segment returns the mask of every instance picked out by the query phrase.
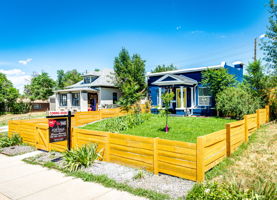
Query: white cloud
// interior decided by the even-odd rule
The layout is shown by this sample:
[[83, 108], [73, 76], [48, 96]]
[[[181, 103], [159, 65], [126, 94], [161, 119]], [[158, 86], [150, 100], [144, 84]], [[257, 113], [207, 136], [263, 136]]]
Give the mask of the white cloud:
[[183, 27], [181, 26], [177, 26], [176, 29], [178, 31]]
[[7, 78], [11, 81], [16, 88], [19, 89], [20, 93], [23, 93], [24, 87], [24, 85], [28, 84], [31, 79], [31, 76], [27, 74], [23, 71], [19, 69], [12, 69], [8, 70], [0, 69], [0, 72], [6, 74]]
[[25, 60], [19, 60], [18, 63], [23, 65], [27, 65], [28, 63], [32, 61], [32, 58], [29, 58]]

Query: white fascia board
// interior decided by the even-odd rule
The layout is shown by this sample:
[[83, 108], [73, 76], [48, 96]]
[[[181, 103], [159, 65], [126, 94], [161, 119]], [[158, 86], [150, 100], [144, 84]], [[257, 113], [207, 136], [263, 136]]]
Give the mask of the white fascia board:
[[154, 76], [158, 76], [168, 74], [174, 74], [185, 73], [190, 72], [203, 71], [209, 69], [213, 69], [222, 68], [225, 66], [221, 65], [216, 65], [214, 66], [201, 67], [197, 68], [184, 69], [169, 71], [164, 72], [152, 73], [147, 73], [146, 77], [147, 76], [149, 77]]

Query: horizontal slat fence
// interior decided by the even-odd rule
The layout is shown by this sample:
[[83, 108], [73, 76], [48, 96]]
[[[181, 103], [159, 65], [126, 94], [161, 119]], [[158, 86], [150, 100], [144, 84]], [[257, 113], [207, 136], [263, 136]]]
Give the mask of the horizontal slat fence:
[[[197, 144], [156, 138], [151, 138], [99, 131], [87, 130], [74, 127], [72, 130], [72, 148], [77, 148], [90, 143], [97, 143], [99, 150], [103, 148], [104, 158], [105, 161], [128, 165], [144, 169], [156, 173], [154, 174], [163, 173], [200, 182], [204, 180], [205, 176], [205, 172], [209, 170], [215, 166], [227, 156], [231, 155], [241, 144], [248, 141], [248, 137], [259, 127], [269, 121], [269, 108], [267, 105], [266, 108], [257, 110], [256, 114], [245, 115], [243, 120], [238, 121], [226, 124], [226, 128], [222, 130], [203, 136], [197, 137]], [[65, 142], [49, 143], [49, 132], [47, 119], [38, 119], [34, 120], [13, 120], [9, 121], [9, 137], [13, 134], [20, 134], [25, 142], [45, 150], [65, 151], [67, 146]], [[123, 115], [125, 114], [116, 108], [103, 111], [97, 111], [77, 113], [73, 121], [74, 126], [88, 123], [88, 119], [95, 121], [100, 119]]]

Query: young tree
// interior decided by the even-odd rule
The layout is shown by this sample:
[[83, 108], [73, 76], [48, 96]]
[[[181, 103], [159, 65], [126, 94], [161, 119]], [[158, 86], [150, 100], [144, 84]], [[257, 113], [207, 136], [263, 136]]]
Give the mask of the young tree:
[[9, 107], [10, 109], [14, 103], [16, 103], [17, 98], [19, 97], [19, 93], [17, 89], [13, 87], [13, 86], [12, 82], [8, 80], [5, 74], [1, 73], [0, 74], [0, 113], [3, 112], [8, 111]]
[[160, 65], [156, 66], [154, 70], [150, 71], [153, 73], [162, 72], [168, 71], [177, 70], [177, 67], [172, 64], [167, 66], [165, 65]]
[[276, 77], [277, 71], [277, 4], [273, 2], [275, 1], [274, 0], [270, 0], [269, 5], [269, 15], [270, 13], [269, 20], [269, 24], [267, 27], [268, 30], [267, 30], [266, 34], [267, 40], [264, 41], [262, 46], [262, 50], [264, 51], [265, 58], [264, 58], [268, 63], [270, 67], [274, 70]]
[[59, 89], [63, 89], [68, 86], [72, 85], [82, 80], [83, 79], [80, 73], [75, 69], [73, 69], [73, 70], [65, 72], [63, 71], [65, 70], [58, 70], [57, 73], [57, 79], [56, 84], [57, 82], [57, 88]]
[[41, 100], [45, 100], [49, 98], [49, 96], [53, 95], [53, 90], [55, 86], [56, 85], [54, 80], [53, 79], [49, 77], [48, 73], [43, 72], [39, 75], [35, 76], [31, 79], [31, 81], [30, 85], [25, 85], [24, 91], [27, 97], [28, 97], [32, 100], [37, 100], [37, 99]]
[[218, 93], [228, 87], [231, 87], [235, 85], [236, 83], [236, 81], [233, 75], [229, 74], [227, 71], [227, 69], [219, 68], [221, 69], [207, 69], [207, 70], [202, 72], [202, 77], [203, 79], [201, 83], [203, 86], [207, 87], [212, 94], [216, 97], [217, 93]]
[[168, 117], [170, 105], [170, 103], [173, 99], [174, 97], [174, 93], [172, 92], [167, 92], [163, 94], [161, 98], [162, 98], [163, 103], [165, 106], [166, 122], [165, 132], [167, 133], [169, 131], [168, 124]]
[[146, 91], [145, 74], [145, 61], [141, 59], [139, 55], [135, 54], [131, 57], [130, 57], [128, 52], [126, 49], [122, 49], [118, 57], [116, 57], [114, 62], [115, 80], [115, 84], [119, 89], [121, 91], [122, 95], [120, 98], [118, 103], [121, 104], [124, 110], [128, 111], [130, 110], [132, 105], [133, 105], [137, 102], [144, 96]]
[[273, 87], [272, 83], [270, 83], [270, 76], [265, 74], [264, 69], [265, 71], [265, 67], [263, 66], [262, 65], [260, 60], [259, 60], [249, 63], [246, 69], [247, 74], [244, 76], [244, 80], [249, 86], [251, 92], [253, 96], [260, 98], [262, 100], [263, 106], [268, 103], [269, 94], [269, 90]]

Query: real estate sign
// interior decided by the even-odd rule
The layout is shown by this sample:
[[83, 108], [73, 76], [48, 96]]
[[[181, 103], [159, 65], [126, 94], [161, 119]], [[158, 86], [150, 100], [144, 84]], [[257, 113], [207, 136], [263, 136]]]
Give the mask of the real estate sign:
[[49, 137], [50, 143], [63, 141], [67, 140], [68, 122], [67, 118], [54, 118], [52, 119], [48, 119], [49, 131]]

